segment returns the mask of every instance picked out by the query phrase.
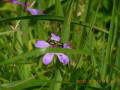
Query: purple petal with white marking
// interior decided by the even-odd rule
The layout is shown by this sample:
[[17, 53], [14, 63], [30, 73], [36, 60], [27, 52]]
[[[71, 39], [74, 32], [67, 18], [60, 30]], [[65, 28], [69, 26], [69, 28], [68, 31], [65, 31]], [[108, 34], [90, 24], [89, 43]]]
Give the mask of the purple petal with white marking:
[[54, 33], [51, 33], [51, 40], [60, 41], [60, 37], [55, 35]]
[[40, 10], [29, 8], [26, 9], [33, 15], [38, 15], [39, 11]]
[[71, 49], [71, 48], [68, 44], [64, 43], [64, 48], [66, 48]]
[[48, 53], [44, 55], [43, 59], [43, 63], [46, 65], [52, 62], [54, 55], [54, 53]]
[[69, 63], [69, 59], [68, 56], [62, 53], [55, 53], [58, 57], [60, 62], [64, 64], [68, 64]]
[[48, 42], [40, 40], [38, 40], [36, 44], [35, 42], [35, 47], [40, 48], [45, 48], [50, 46], [50, 44]]

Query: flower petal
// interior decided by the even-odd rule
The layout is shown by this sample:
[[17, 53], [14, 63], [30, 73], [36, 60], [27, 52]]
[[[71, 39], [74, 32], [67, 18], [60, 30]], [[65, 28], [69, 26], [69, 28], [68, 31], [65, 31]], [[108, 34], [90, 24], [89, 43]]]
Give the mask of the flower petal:
[[40, 11], [38, 12], [42, 15], [44, 15], [46, 14], [42, 11]]
[[43, 59], [43, 63], [46, 65], [52, 62], [53, 56], [54, 58], [54, 53], [48, 53], [44, 55]]
[[22, 5], [23, 3], [20, 2], [15, 0], [8, 0], [8, 2], [10, 2], [14, 4], [18, 4]]
[[68, 64], [69, 63], [69, 59], [68, 56], [64, 55], [66, 54], [60, 53], [55, 53], [58, 57], [60, 62], [64, 64]]
[[51, 33], [51, 40], [60, 41], [60, 37], [55, 35], [54, 33]]
[[36, 44], [35, 42], [35, 47], [40, 48], [45, 48], [50, 46], [50, 44], [48, 42], [40, 40], [38, 40]]
[[38, 15], [39, 11], [40, 10], [29, 8], [26, 9], [33, 15]]
[[64, 43], [64, 48], [68, 48], [71, 49], [71, 48], [68, 44]]

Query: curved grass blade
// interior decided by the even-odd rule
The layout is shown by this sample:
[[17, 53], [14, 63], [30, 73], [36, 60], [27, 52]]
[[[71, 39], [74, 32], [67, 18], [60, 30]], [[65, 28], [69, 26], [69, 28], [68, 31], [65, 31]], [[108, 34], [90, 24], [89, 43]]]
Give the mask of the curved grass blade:
[[23, 60], [27, 58], [35, 56], [34, 57], [41, 55], [43, 55], [45, 53], [52, 52], [56, 53], [59, 52], [69, 54], [81, 54], [94, 55], [92, 51], [90, 50], [78, 50], [70, 49], [56, 48], [47, 48], [45, 49], [39, 49], [31, 51], [32, 52], [27, 52], [23, 54], [16, 56], [13, 57], [9, 59], [5, 60], [1, 62], [0, 61], [0, 65], [2, 65], [12, 63], [17, 63], [18, 61], [18, 60], [22, 59]]
[[42, 86], [45, 84], [51, 82], [49, 80], [35, 79], [31, 78], [33, 79], [30, 78], [22, 81], [20, 81], [16, 83], [10, 84], [12, 85], [8, 84], [9, 86], [5, 89], [10, 90], [23, 90], [35, 88], [39, 87], [39, 89], [41, 85]]
[[[60, 16], [46, 15], [36, 15], [34, 16], [25, 16], [12, 18], [4, 19], [0, 20], [0, 24], [1, 23], [12, 21], [17, 20], [32, 19], [41, 20], [56, 21], [63, 22], [64, 21], [64, 17]], [[84, 26], [87, 28], [90, 28], [90, 25], [86, 23], [84, 23], [78, 20], [74, 19], [72, 19], [71, 23]], [[104, 29], [94, 26], [93, 25], [93, 29], [106, 33], [108, 33], [108, 31]]]

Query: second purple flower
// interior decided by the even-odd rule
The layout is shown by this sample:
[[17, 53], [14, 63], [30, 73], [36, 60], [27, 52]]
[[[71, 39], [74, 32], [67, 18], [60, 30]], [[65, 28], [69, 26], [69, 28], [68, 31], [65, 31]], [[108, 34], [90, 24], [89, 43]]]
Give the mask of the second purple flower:
[[27, 11], [28, 11], [33, 15], [38, 15], [39, 14], [44, 15], [44, 12], [39, 10], [35, 9], [29, 7], [28, 4], [23, 3], [25, 2], [21, 2], [16, 0], [8, 0], [8, 2], [10, 2], [16, 5], [17, 5], [17, 4], [22, 6], [24, 8], [25, 6]]

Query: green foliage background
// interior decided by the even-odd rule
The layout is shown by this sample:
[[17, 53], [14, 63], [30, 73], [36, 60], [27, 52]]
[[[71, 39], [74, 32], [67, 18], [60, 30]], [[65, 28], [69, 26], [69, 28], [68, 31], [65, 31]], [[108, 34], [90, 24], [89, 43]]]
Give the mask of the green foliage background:
[[[15, 5], [11, 3], [1, 0], [0, 3], [0, 90], [66, 90], [119, 90], [120, 88], [120, 54], [120, 35], [119, 37], [120, 31], [120, 0], [19, 0], [24, 3], [25, 1], [30, 3], [32, 8], [36, 8], [45, 12], [45, 15], [35, 15], [33, 16], [19, 5]], [[70, 44], [72, 49], [56, 48], [51, 48], [41, 49], [35, 48], [34, 44], [35, 44], [37, 40], [46, 40], [50, 39], [50, 35], [52, 32], [61, 37], [61, 42]], [[56, 56], [52, 63], [48, 65], [44, 65], [42, 62], [42, 58], [44, 54], [49, 52], [59, 52], [67, 54], [69, 56], [70, 62], [68, 65], [64, 65], [59, 62]]]

